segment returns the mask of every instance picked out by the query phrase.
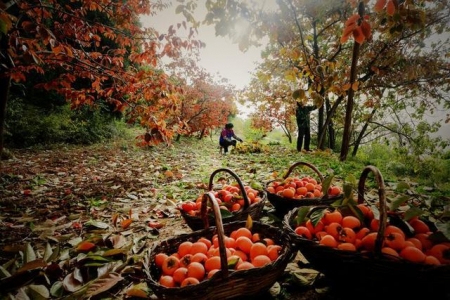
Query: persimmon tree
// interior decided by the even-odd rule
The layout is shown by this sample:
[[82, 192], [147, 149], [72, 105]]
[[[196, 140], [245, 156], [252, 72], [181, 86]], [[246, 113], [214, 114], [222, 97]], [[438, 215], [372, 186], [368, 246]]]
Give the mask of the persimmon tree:
[[213, 130], [224, 125], [230, 117], [236, 114], [236, 107], [234, 103], [234, 94], [231, 90], [227, 90], [225, 85], [212, 82], [204, 78], [193, 82], [192, 86], [186, 86], [186, 93], [183, 98], [181, 109], [181, 117], [187, 126], [185, 134], [190, 135], [198, 132], [200, 138], [208, 134]]
[[[153, 14], [168, 5], [163, 1], [115, 1], [111, 0], [93, 1], [22, 1], [18, 0], [0, 4], [0, 83], [2, 87], [0, 97], [0, 135], [3, 136], [8, 91], [11, 81], [20, 83], [26, 81], [28, 75], [52, 72], [56, 75], [51, 80], [39, 83], [36, 87], [55, 91], [63, 96], [74, 109], [86, 105], [95, 106], [99, 101], [108, 103], [124, 114], [131, 122], [138, 122], [148, 130], [144, 141], [148, 144], [154, 144], [171, 138], [180, 124], [172, 117], [180, 103], [179, 89], [167, 75], [156, 67], [161, 56], [177, 57], [182, 49], [189, 49], [200, 47], [201, 43], [194, 39], [195, 31], [192, 27], [184, 40], [177, 36], [177, 27], [187, 27], [187, 23], [174, 24], [166, 32], [161, 34], [151, 28], [142, 28], [138, 21], [141, 14]], [[3, 138], [0, 143], [0, 153], [3, 149]]]
[[[280, 67], [263, 69], [261, 80], [268, 80], [282, 74], [291, 81], [298, 91], [296, 95], [310, 97], [318, 94], [325, 102], [323, 110], [319, 111], [319, 147], [323, 148], [327, 130], [332, 143], [335, 124], [344, 130], [346, 137], [341, 146], [341, 159], [345, 160], [349, 149], [348, 144], [353, 143], [356, 149], [363, 140], [356, 137], [370, 133], [367, 140], [374, 136], [380, 136], [380, 130], [388, 130], [395, 127], [396, 120], [387, 115], [388, 111], [394, 109], [397, 114], [414, 121], [423, 119], [425, 111], [435, 109], [440, 105], [448, 105], [448, 62], [446, 57], [448, 53], [449, 9], [448, 1], [345, 1], [279, 0], [275, 8], [264, 9], [254, 1], [207, 1], [209, 13], [203, 22], [216, 25], [216, 34], [230, 37], [238, 42], [241, 50], [255, 45], [265, 36], [269, 41], [265, 53], [265, 59], [279, 58]], [[421, 136], [410, 136], [408, 147], [414, 147]], [[250, 25], [237, 34], [238, 23]], [[364, 14], [358, 12], [358, 6], [364, 4]], [[392, 132], [391, 136], [398, 136], [397, 130]], [[347, 115], [346, 119], [341, 118], [342, 113]], [[354, 65], [352, 73], [352, 56]]]
[[214, 76], [198, 65], [195, 53], [193, 52], [180, 56], [165, 66], [167, 73], [178, 79], [176, 84], [182, 88], [183, 92], [179, 109], [177, 115], [182, 125], [178, 130], [177, 141], [183, 135], [191, 136], [198, 133], [200, 139], [211, 132], [216, 128], [222, 127], [230, 117], [236, 115], [237, 109], [235, 102], [236, 94], [235, 87], [229, 83], [227, 79], [222, 78], [218, 75]]
[[[295, 131], [296, 127], [295, 123], [292, 118], [295, 114], [296, 105], [295, 101], [292, 101], [292, 90], [289, 86], [288, 82], [282, 78], [276, 77], [269, 81], [261, 80], [257, 77], [252, 80], [252, 81], [249, 87], [243, 93], [243, 97], [246, 101], [251, 106], [253, 111], [250, 115], [252, 127], [266, 133], [271, 131], [276, 128], [280, 128], [288, 139], [289, 143], [292, 143], [293, 135]], [[291, 101], [286, 100], [291, 98]], [[256, 72], [258, 73], [258, 68]]]

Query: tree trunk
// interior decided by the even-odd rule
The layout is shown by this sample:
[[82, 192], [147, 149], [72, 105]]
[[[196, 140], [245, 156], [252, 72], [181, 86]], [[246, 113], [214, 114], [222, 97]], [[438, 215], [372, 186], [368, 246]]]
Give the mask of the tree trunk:
[[[318, 113], [318, 125], [317, 144], [319, 149], [324, 150], [324, 143], [319, 143], [320, 137], [324, 134], [323, 132], [325, 128], [324, 126], [323, 128], [324, 118], [324, 105], [322, 105], [319, 110]], [[319, 60], [319, 54], [318, 37], [317, 32], [316, 21], [314, 21], [313, 24], [313, 29], [314, 43], [313, 47], [314, 53], [314, 57]], [[322, 98], [325, 99], [325, 88], [322, 87], [319, 93]], [[320, 71], [321, 80], [323, 81], [323, 73]]]
[[[343, 138], [340, 157], [340, 161], [345, 161], [347, 157], [349, 150], [350, 142], [352, 127], [352, 118], [353, 104], [354, 94], [353, 83], [355, 82], [357, 73], [357, 65], [359, 54], [360, 45], [358, 42], [354, 41], [352, 60], [351, 68], [350, 73], [350, 88], [348, 91], [348, 98], [347, 102], [345, 120]], [[362, 19], [364, 16], [364, 3], [360, 1], [359, 6], [359, 14]]]
[[9, 93], [10, 81], [10, 77], [8, 76], [2, 77], [4, 76], [0, 77], [0, 86], [2, 87], [0, 93], [0, 162], [3, 156], [4, 144], [4, 136], [5, 126], [6, 112], [7, 102]]
[[340, 161], [345, 161], [347, 157], [349, 150], [352, 127], [352, 117], [354, 97], [354, 90], [352, 86], [356, 78], [356, 74], [357, 62], [359, 54], [359, 43], [354, 42], [352, 62], [351, 68], [350, 79], [351, 88], [348, 91], [348, 98], [346, 107], [346, 111], [344, 128], [342, 144], [340, 157]]
[[318, 148], [322, 150], [324, 150], [324, 145], [319, 143], [320, 137], [322, 136], [324, 128], [323, 129], [324, 117], [324, 105], [319, 109], [318, 116], [318, 133], [317, 137], [318, 141]]
[[12, 67], [11, 61], [9, 59], [8, 49], [9, 47], [9, 42], [8, 35], [4, 35], [0, 36], [0, 170], [1, 168], [1, 161], [3, 156], [4, 144], [4, 135], [5, 127], [6, 111], [7, 103], [9, 94], [11, 79], [10, 75], [7, 75], [7, 69]]
[[[333, 117], [337, 108], [344, 98], [344, 96], [339, 96], [339, 97], [335, 102], [331, 108], [327, 113], [327, 117], [323, 126], [322, 134], [319, 138], [319, 145], [324, 145], [325, 141], [325, 136], [327, 131], [326, 128], [330, 134], [330, 148], [333, 149], [335, 145], [334, 144], [335, 137], [334, 136], [334, 130], [332, 121], [332, 117]], [[331, 145], [331, 138], [333, 141], [333, 145]]]
[[332, 121], [331, 121], [328, 126], [329, 145], [330, 150], [331, 149], [335, 149], [336, 145], [336, 139], [334, 125]]
[[201, 132], [200, 131], [199, 140], [201, 140], [202, 139], [205, 133], [206, 129], [207, 128], [203, 128]]
[[368, 127], [369, 123], [372, 119], [374, 115], [377, 110], [375, 109], [373, 109], [371, 113], [370, 118], [366, 121], [364, 125], [355, 142], [354, 149], [353, 147], [352, 157], [355, 157], [357, 153], [359, 146], [361, 142]]

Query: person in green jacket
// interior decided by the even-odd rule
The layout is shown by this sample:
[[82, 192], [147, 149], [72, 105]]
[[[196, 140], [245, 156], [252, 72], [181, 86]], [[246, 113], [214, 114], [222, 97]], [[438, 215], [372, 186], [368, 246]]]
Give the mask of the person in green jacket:
[[304, 139], [304, 150], [309, 152], [310, 151], [310, 112], [318, 108], [316, 105], [306, 105], [306, 103], [301, 102], [297, 102], [296, 116], [298, 128], [297, 149], [300, 152], [302, 149], [303, 141]]

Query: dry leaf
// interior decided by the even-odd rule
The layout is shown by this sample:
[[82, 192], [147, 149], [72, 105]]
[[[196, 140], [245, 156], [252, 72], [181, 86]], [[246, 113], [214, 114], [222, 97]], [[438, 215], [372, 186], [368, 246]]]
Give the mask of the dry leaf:
[[95, 280], [90, 284], [86, 293], [87, 296], [91, 297], [99, 294], [104, 292], [108, 290], [117, 284], [117, 283], [123, 279], [120, 275], [120, 274], [113, 272], [104, 275], [100, 277]]
[[78, 290], [83, 286], [82, 282], [78, 281], [75, 277], [73, 272], [72, 272], [65, 277], [63, 281], [63, 286], [66, 291], [70, 292], [74, 292]]
[[123, 229], [127, 229], [131, 224], [132, 223], [132, 219], [123, 219], [125, 220], [121, 221], [121, 226]]

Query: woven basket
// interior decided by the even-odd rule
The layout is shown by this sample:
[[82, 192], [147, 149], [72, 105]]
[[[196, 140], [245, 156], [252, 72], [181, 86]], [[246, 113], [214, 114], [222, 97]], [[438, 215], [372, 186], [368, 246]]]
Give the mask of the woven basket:
[[[238, 184], [241, 191], [244, 202], [244, 205], [242, 209], [236, 212], [232, 212], [231, 216], [223, 217], [223, 222], [227, 223], [235, 221], [241, 221], [246, 220], [249, 214], [253, 220], [259, 220], [262, 216], [262, 212], [267, 198], [265, 191], [258, 191], [258, 195], [261, 199], [260, 201], [255, 203], [251, 204], [245, 192], [244, 186], [241, 180], [237, 174], [229, 169], [225, 168], [221, 168], [214, 171], [210, 176], [208, 188], [209, 191], [213, 191], [214, 176], [220, 172], [225, 172], [231, 175], [235, 179]], [[197, 216], [191, 216], [180, 208], [181, 215], [185, 221], [188, 226], [193, 230], [199, 230], [204, 228], [204, 222], [201, 217]], [[214, 214], [208, 214], [209, 223], [214, 224]]]
[[[223, 224], [218, 205], [214, 197], [213, 193], [209, 192], [203, 196], [202, 207], [206, 207], [206, 201], [211, 201], [215, 217], [215, 226], [210, 227], [208, 223], [208, 218], [205, 218], [205, 229], [165, 240], [157, 244], [154, 244], [149, 255], [149, 277], [148, 284], [159, 299], [169, 299], [173, 300], [184, 299], [233, 299], [246, 296], [253, 296], [267, 291], [277, 280], [283, 274], [286, 267], [289, 262], [294, 259], [296, 252], [293, 248], [288, 234], [284, 233], [283, 229], [258, 222], [252, 222], [252, 232], [256, 232], [260, 233], [265, 237], [273, 239], [275, 243], [282, 246], [281, 252], [277, 260], [263, 267], [237, 271], [233, 270], [228, 270], [226, 260], [225, 235], [229, 235], [232, 231], [237, 229], [246, 225], [245, 221], [238, 221], [226, 224]], [[156, 254], [161, 252], [168, 253], [173, 253], [177, 251], [179, 245], [185, 241], [195, 241], [202, 237], [211, 238], [214, 234], [218, 234], [221, 262], [221, 271], [217, 272], [214, 276], [197, 284], [183, 287], [167, 288], [158, 283], [160, 272], [154, 263]], [[202, 210], [202, 214], [206, 214], [206, 209]]]
[[[310, 198], [296, 199], [286, 198], [276, 194], [268, 192], [267, 188], [272, 181], [271, 181], [266, 184], [266, 191], [269, 202], [273, 205], [277, 212], [284, 215], [291, 210], [296, 207], [315, 205], [326, 204], [332, 203], [337, 200], [342, 198], [342, 195], [331, 197], [326, 196], [319, 198]], [[315, 166], [309, 163], [305, 162], [298, 162], [291, 165], [283, 179], [288, 178], [293, 171], [297, 166], [305, 166], [313, 170], [318, 177], [318, 182], [322, 182], [324, 179], [323, 175], [320, 172]]]
[[415, 263], [385, 255], [381, 253], [383, 239], [388, 217], [386, 202], [385, 187], [382, 175], [375, 166], [366, 166], [361, 174], [358, 186], [358, 203], [364, 203], [364, 194], [365, 182], [369, 173], [373, 172], [378, 185], [380, 224], [374, 252], [363, 252], [340, 250], [330, 247], [322, 246], [317, 242], [303, 238], [293, 232], [296, 226], [295, 221], [299, 208], [292, 209], [285, 217], [283, 223], [285, 228], [295, 245], [294, 247], [301, 252], [311, 265], [315, 269], [322, 273], [338, 286], [343, 287], [342, 283], [363, 288], [370, 288], [372, 292], [384, 295], [393, 295], [397, 293], [404, 296], [410, 291], [413, 297], [423, 296], [438, 295], [450, 300], [450, 265], [441, 265], [437, 266]]

